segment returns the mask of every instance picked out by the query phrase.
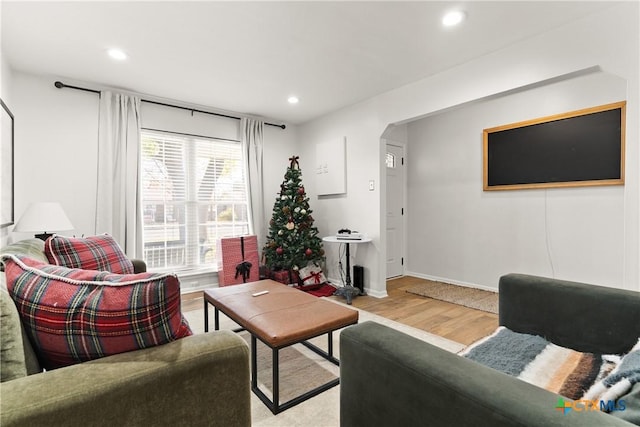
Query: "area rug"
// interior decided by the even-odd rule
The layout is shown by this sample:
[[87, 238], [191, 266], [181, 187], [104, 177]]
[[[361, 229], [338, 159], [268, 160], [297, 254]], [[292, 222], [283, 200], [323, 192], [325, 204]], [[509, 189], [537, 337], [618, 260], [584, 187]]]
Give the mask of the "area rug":
[[[283, 426], [292, 427], [301, 426], [336, 427], [340, 426], [340, 387], [339, 385], [304, 402], [274, 416], [253, 392], [251, 396], [252, 427], [279, 427]], [[461, 351], [465, 346], [461, 344], [391, 320], [363, 310], [347, 306], [359, 312], [359, 322], [374, 321], [398, 330], [453, 353]], [[302, 345], [297, 345], [289, 348], [314, 364], [315, 373], [325, 375], [321, 368], [336, 376], [339, 376], [339, 367], [332, 364]], [[183, 312], [190, 325], [192, 330], [195, 334], [204, 333], [204, 321], [202, 308]], [[222, 329], [232, 329], [238, 326], [221, 313], [220, 318], [220, 325]], [[327, 335], [312, 339], [311, 342], [324, 350], [328, 348]], [[333, 334], [333, 343], [334, 355], [339, 358], [340, 351], [339, 346], [340, 329]], [[299, 373], [293, 375], [293, 379], [298, 381], [298, 390], [307, 386], [307, 377]], [[265, 394], [268, 394], [267, 383], [270, 387], [270, 379], [259, 373], [260, 382], [265, 385]], [[281, 367], [281, 381], [280, 394], [284, 394], [284, 387], [291, 387], [290, 383], [284, 386], [283, 371]], [[210, 309], [209, 330], [213, 330], [213, 309]], [[325, 299], [330, 302], [346, 306], [347, 304], [329, 298]], [[264, 365], [266, 370], [270, 371], [270, 366]], [[294, 358], [300, 357], [294, 353]]]
[[[280, 404], [284, 403], [306, 392], [329, 382], [338, 377], [337, 372], [331, 372], [298, 350], [298, 346], [290, 346], [279, 351]], [[268, 397], [272, 399], [272, 350], [258, 340], [257, 349], [258, 381], [261, 389]], [[240, 335], [250, 348], [250, 334], [244, 330]]]
[[415, 286], [406, 290], [406, 292], [443, 301], [444, 301], [491, 313], [498, 314], [498, 293], [469, 287], [455, 285], [433, 281], [425, 281], [425, 282]]
[[[339, 367], [332, 364], [302, 345], [298, 344], [281, 349], [279, 353], [280, 403], [285, 403], [293, 398], [339, 377]], [[257, 353], [258, 381], [260, 389], [270, 398], [272, 398], [272, 350], [257, 339]], [[203, 309], [187, 311], [183, 313], [188, 322], [194, 334], [204, 333], [204, 322]], [[221, 330], [238, 329], [238, 325], [222, 313], [219, 314]], [[326, 350], [328, 346], [328, 339], [325, 335], [314, 339], [313, 343]], [[245, 341], [250, 349], [251, 341], [251, 336], [246, 330], [238, 333]], [[210, 308], [209, 331], [214, 331], [213, 308]]]
[[331, 296], [335, 293], [336, 289], [337, 288], [333, 286], [325, 283], [318, 288], [313, 290], [305, 291], [306, 292], [310, 294], [318, 297], [322, 297]]

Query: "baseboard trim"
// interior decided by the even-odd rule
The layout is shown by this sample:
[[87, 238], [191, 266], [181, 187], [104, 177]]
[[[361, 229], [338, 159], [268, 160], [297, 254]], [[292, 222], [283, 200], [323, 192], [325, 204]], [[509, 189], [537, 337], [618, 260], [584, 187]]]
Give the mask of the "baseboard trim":
[[473, 283], [461, 281], [453, 279], [434, 276], [413, 272], [405, 272], [405, 275], [418, 278], [435, 281], [456, 285], [484, 290], [492, 292], [498, 292], [497, 286], [495, 287], [490, 287]]
[[365, 289], [364, 289], [367, 295], [370, 296], [377, 298], [383, 298], [388, 297], [388, 292], [387, 294], [386, 289], [383, 291], [372, 291], [372, 290], [365, 287]]

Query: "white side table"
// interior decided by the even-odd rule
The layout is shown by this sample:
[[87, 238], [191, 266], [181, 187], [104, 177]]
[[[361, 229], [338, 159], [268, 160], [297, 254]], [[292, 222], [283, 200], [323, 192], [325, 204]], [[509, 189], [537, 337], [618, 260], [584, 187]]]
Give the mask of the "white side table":
[[346, 267], [345, 282], [342, 287], [338, 288], [333, 295], [343, 296], [347, 299], [347, 304], [351, 305], [353, 297], [360, 295], [360, 290], [356, 287], [352, 286], [350, 268], [350, 244], [358, 244], [371, 242], [371, 238], [364, 237], [361, 239], [340, 239], [335, 236], [325, 236], [322, 240], [329, 243], [342, 243], [346, 244]]

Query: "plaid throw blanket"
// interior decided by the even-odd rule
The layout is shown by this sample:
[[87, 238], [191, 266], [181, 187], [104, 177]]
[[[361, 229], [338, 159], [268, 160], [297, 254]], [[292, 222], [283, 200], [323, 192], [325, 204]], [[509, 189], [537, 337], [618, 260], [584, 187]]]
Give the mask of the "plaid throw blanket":
[[636, 382], [640, 382], [640, 341], [623, 359], [621, 355], [605, 355], [579, 352], [553, 344], [538, 336], [517, 333], [500, 326], [494, 333], [463, 350], [460, 354], [472, 360], [518, 378], [522, 380], [574, 400], [583, 399], [594, 400], [599, 399], [614, 400], [626, 393]]
[[636, 345], [623, 358], [618, 366], [605, 378], [600, 382], [596, 383], [584, 396], [585, 399], [593, 400], [598, 399], [607, 401], [610, 400], [616, 400], [626, 394], [635, 384], [640, 382], [640, 338]]

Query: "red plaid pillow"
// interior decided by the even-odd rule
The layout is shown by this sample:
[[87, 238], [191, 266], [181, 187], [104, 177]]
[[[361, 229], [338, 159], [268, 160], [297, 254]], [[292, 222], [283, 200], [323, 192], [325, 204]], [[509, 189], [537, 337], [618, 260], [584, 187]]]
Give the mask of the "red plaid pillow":
[[181, 313], [179, 280], [175, 275], [151, 273], [121, 275], [105, 272], [74, 269], [46, 264], [29, 258], [6, 255], [2, 257], [5, 266], [7, 288], [15, 303], [29, 337], [37, 352], [42, 366], [46, 369], [53, 369], [114, 354], [161, 345], [192, 334], [188, 324]]
[[73, 238], [55, 235], [49, 238], [45, 243], [45, 253], [50, 263], [56, 265], [87, 270], [93, 270], [106, 271], [118, 274], [130, 274], [134, 273], [134, 269], [133, 264], [124, 253], [116, 241], [110, 235], [104, 235], [94, 236], [83, 238]]

